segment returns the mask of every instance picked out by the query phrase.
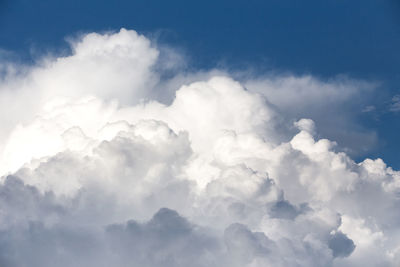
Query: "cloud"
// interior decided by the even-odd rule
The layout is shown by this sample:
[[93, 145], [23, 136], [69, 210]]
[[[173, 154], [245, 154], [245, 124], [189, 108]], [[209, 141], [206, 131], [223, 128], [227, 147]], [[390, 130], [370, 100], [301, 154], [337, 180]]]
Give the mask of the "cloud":
[[[5, 74], [0, 84], [1, 101], [10, 102], [10, 108], [0, 118], [7, 126], [1, 131], [0, 166], [2, 181], [0, 188], [0, 264], [6, 266], [246, 266], [364, 266], [371, 263], [376, 266], [396, 266], [400, 260], [399, 237], [399, 216], [396, 210], [399, 205], [400, 173], [387, 166], [382, 159], [366, 159], [358, 163], [338, 148], [337, 142], [321, 138], [320, 121], [324, 115], [315, 114], [315, 120], [295, 116], [296, 108], [302, 114], [318, 112], [323, 105], [334, 106], [360, 93], [358, 83], [348, 80], [324, 83], [312, 77], [282, 77], [240, 82], [221, 71], [178, 75], [174, 78], [163, 80], [161, 70], [157, 68], [161, 53], [149, 40], [133, 31], [123, 30], [117, 33], [89, 34], [71, 41], [72, 55], [47, 58], [30, 67], [13, 66], [20, 71]], [[163, 84], [167, 90], [160, 93]]]
[[400, 111], [400, 97], [399, 95], [395, 95], [394, 97], [393, 95], [392, 101], [390, 107], [390, 111], [395, 112], [396, 112]]
[[[336, 141], [342, 150], [353, 156], [359, 157], [374, 150], [378, 145], [378, 138], [377, 133], [362, 126], [359, 122], [359, 116], [363, 115], [369, 106], [368, 111], [371, 111], [374, 93], [381, 85], [375, 81], [364, 81], [345, 76], [339, 76], [328, 79], [322, 79], [309, 75], [278, 74], [273, 72], [267, 73], [258, 73], [252, 70], [238, 72], [221, 69], [215, 69], [206, 71], [190, 72], [179, 72], [174, 77], [163, 83], [163, 88], [170, 92], [169, 97], [164, 96], [167, 102], [173, 100], [173, 93], [182, 84], [188, 84], [200, 80], [207, 80], [215, 76], [229, 76], [240, 81], [244, 87], [250, 91], [264, 95], [270, 104], [279, 110], [282, 124], [287, 128], [295, 121], [305, 118], [312, 119], [318, 126], [320, 135]], [[292, 131], [284, 138], [288, 139], [296, 132]]]
[[253, 78], [245, 82], [245, 86], [250, 90], [262, 93], [267, 96], [268, 100], [279, 108], [283, 116], [287, 116], [288, 119], [295, 119], [307, 118], [312, 119], [319, 127], [319, 132], [323, 137], [331, 138], [339, 143], [346, 151], [352, 155], [359, 155], [367, 152], [366, 147], [372, 151], [377, 144], [378, 140], [375, 132], [367, 130], [357, 122], [357, 117], [364, 109], [369, 102], [375, 89], [380, 85], [376, 82], [367, 82], [354, 79], [344, 76], [334, 77], [324, 81], [312, 76], [308, 75], [298, 77], [291, 75], [284, 76], [272, 76]]

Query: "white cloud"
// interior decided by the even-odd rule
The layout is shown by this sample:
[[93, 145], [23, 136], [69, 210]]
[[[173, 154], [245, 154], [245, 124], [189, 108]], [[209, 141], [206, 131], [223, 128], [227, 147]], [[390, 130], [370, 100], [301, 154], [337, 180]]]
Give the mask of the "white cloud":
[[[318, 120], [304, 119], [298, 120], [294, 113], [297, 108], [303, 112], [318, 112], [319, 108], [308, 108], [309, 104], [334, 105], [358, 93], [358, 86], [348, 81], [324, 83], [312, 77], [282, 77], [243, 82], [247, 88], [227, 75], [208, 77], [214, 72], [178, 75], [167, 82], [159, 80], [160, 74], [155, 66], [159, 52], [147, 39], [133, 31], [122, 30], [118, 33], [90, 34], [72, 42], [72, 55], [60, 58], [47, 58], [40, 64], [7, 76], [0, 84], [2, 102], [10, 101], [11, 108], [0, 118], [7, 126], [2, 130], [0, 168], [3, 182], [0, 186], [0, 266], [127, 266], [247, 266], [364, 266], [368, 262], [378, 266], [396, 266], [399, 262], [399, 215], [395, 212], [399, 204], [400, 173], [387, 166], [381, 159], [367, 159], [358, 163], [342, 152], [336, 152], [336, 142], [316, 137], [320, 130]], [[191, 82], [190, 77], [201, 77], [200, 81]], [[164, 83], [166, 92], [157, 93]], [[178, 88], [170, 90], [173, 83]], [[174, 92], [174, 97], [166, 96]]]

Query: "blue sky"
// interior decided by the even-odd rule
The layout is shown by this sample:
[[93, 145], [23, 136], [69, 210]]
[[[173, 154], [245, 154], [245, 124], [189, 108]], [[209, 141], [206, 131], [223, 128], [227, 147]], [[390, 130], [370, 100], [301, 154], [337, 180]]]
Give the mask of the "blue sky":
[[372, 131], [376, 131], [380, 142], [377, 148], [362, 156], [383, 157], [389, 165], [399, 168], [400, 164], [396, 159], [400, 156], [397, 134], [400, 129], [398, 112], [388, 112], [392, 97], [400, 93], [400, 77], [399, 73], [400, 59], [400, 4], [395, 0], [375, 1], [371, 0], [299, 1], [260, 1], [256, 0], [244, 1], [164, 1], [160, 0], [140, 1], [118, 0], [111, 6], [109, 1], [45, 0], [38, 1], [18, 0], [12, 1], [2, 0], [0, 4], [0, 47], [5, 50], [14, 52], [14, 58], [28, 62], [33, 60], [42, 53], [62, 51], [68, 47], [63, 38], [82, 32], [113, 30], [123, 27], [137, 30], [138, 32], [157, 38], [159, 42], [181, 49], [190, 59], [190, 69], [207, 69], [220, 66], [236, 70], [244, 70], [250, 67], [260, 73], [272, 71], [300, 74], [311, 74], [322, 79], [328, 79], [340, 75], [381, 83], [374, 94], [370, 104], [376, 107], [376, 111], [365, 114], [360, 112], [357, 116], [360, 124]]

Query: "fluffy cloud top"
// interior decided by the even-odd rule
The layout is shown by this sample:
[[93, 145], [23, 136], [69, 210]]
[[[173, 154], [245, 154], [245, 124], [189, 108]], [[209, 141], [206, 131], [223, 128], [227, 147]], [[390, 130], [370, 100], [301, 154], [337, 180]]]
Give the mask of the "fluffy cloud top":
[[[26, 67], [16, 65], [2, 66], [8, 70], [0, 82], [1, 119], [0, 168], [0, 266], [249, 266], [397, 266], [400, 262], [400, 220], [399, 205], [400, 173], [387, 166], [381, 159], [356, 162], [343, 152], [337, 152], [335, 142], [317, 138], [318, 125], [306, 117], [291, 124], [287, 121], [303, 94], [292, 90], [293, 86], [302, 87], [305, 81], [313, 84], [312, 95], [322, 99], [325, 94], [340, 98], [343, 93], [352, 94], [342, 88], [355, 88], [353, 83], [327, 84], [310, 77], [274, 77], [261, 83], [246, 81], [246, 87], [226, 75], [183, 84], [171, 91], [167, 87], [183, 79], [175, 78], [163, 83], [156, 65], [160, 64], [159, 51], [149, 40], [135, 32], [122, 29], [119, 33], [88, 34], [71, 42], [72, 54], [64, 57], [45, 58], [37, 65]], [[174, 92], [172, 103], [163, 103], [156, 100], [163, 85], [167, 88], [165, 93]]]

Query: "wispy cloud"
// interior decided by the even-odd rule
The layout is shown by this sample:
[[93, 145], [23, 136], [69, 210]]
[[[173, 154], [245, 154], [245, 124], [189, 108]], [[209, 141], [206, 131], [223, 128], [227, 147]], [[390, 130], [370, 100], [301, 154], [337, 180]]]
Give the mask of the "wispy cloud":
[[393, 96], [391, 100], [390, 111], [395, 112], [399, 112], [400, 110], [400, 95], [397, 95]]

